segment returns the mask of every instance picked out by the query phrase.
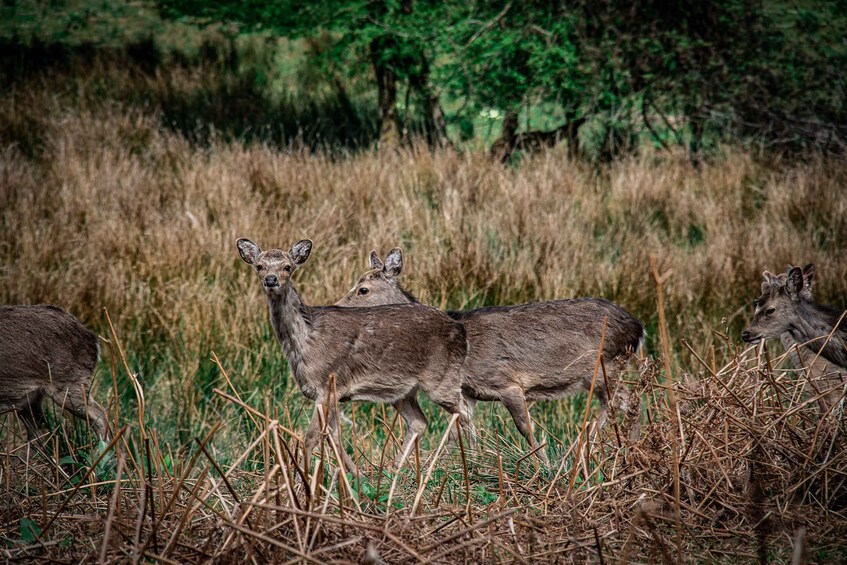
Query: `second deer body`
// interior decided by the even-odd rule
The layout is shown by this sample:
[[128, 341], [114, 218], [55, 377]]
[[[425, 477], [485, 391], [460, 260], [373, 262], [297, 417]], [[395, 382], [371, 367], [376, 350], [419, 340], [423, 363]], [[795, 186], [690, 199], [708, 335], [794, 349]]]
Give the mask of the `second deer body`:
[[[623, 308], [601, 298], [581, 298], [496, 307], [448, 313], [450, 317], [464, 324], [468, 342], [468, 353], [463, 372], [463, 392], [470, 402], [499, 400], [505, 405], [522, 435], [535, 446], [526, 402], [559, 398], [590, 388], [606, 319], [603, 355], [609, 385], [614, 386], [617, 376], [640, 345], [645, 333], [642, 324]], [[369, 270], [338, 304], [345, 306], [358, 306], [417, 302], [413, 295], [404, 290], [397, 279], [402, 270], [402, 254], [398, 248], [388, 254], [384, 263], [372, 251]], [[600, 370], [595, 383], [594, 393], [603, 407], [598, 423], [603, 424], [611, 393]]]
[[34, 440], [46, 423], [41, 402], [48, 396], [58, 405], [80, 418], [87, 418], [92, 428], [101, 439], [106, 437], [106, 414], [102, 407], [88, 396], [95, 366], [99, 358], [98, 336], [83, 326], [72, 314], [52, 305], [0, 306], [0, 413], [15, 410], [25, 425], [28, 440]]

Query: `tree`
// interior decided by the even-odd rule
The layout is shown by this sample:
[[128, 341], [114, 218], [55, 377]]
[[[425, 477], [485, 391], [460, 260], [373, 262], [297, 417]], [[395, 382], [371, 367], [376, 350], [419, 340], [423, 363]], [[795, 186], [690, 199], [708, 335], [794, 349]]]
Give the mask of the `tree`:
[[[328, 0], [312, 4], [224, 0], [163, 0], [163, 12], [268, 29], [291, 38], [327, 33], [333, 44], [315, 61], [328, 70], [342, 67], [350, 76], [369, 77], [376, 91], [381, 146], [395, 146], [411, 134], [422, 133], [432, 146], [446, 144], [449, 123], [468, 123], [481, 112], [495, 110], [504, 116], [501, 135], [492, 149], [497, 158], [506, 159], [515, 149], [550, 146], [565, 138], [574, 156], [580, 151], [578, 130], [585, 123], [593, 123], [595, 155], [613, 157], [619, 152], [637, 149], [642, 133], [662, 147], [684, 143], [696, 154], [707, 138], [727, 132], [772, 143], [847, 145], [847, 84], [844, 70], [847, 66], [847, 20], [838, 0], [819, 0], [815, 10], [776, 6], [756, 0], [704, 0], [700, 2], [645, 0], [563, 0], [559, 2], [494, 0], [487, 2], [416, 0]], [[550, 131], [520, 131], [519, 114], [526, 107], [555, 108], [562, 122]], [[452, 112], [444, 112], [442, 98], [453, 106]]]
[[316, 62], [327, 67], [343, 60], [351, 73], [362, 73], [365, 66], [369, 66], [377, 92], [377, 103], [380, 121], [380, 146], [397, 146], [400, 142], [407, 124], [400, 124], [397, 111], [399, 86], [404, 83], [422, 99], [424, 127], [427, 137], [434, 146], [447, 142], [443, 113], [437, 94], [430, 81], [430, 61], [433, 56], [430, 47], [432, 34], [423, 31], [440, 3], [379, 0], [363, 0], [351, 2], [332, 0], [307, 5], [289, 0], [268, 3], [251, 0], [244, 2], [229, 0], [205, 2], [194, 0], [168, 0], [161, 3], [163, 13], [172, 17], [189, 16], [206, 20], [235, 22], [251, 28], [270, 29], [279, 35], [293, 38], [312, 35], [321, 31], [328, 32], [334, 39], [332, 48], [323, 52]]

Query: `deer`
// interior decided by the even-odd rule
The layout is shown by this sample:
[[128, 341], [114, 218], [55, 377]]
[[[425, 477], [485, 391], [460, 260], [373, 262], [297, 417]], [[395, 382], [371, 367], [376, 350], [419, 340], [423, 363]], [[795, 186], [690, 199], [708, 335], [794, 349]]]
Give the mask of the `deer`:
[[[563, 398], [582, 390], [589, 390], [592, 384], [599, 345], [606, 324], [602, 355], [605, 367], [598, 375], [594, 384], [594, 394], [601, 406], [595, 430], [603, 427], [616, 380], [630, 359], [640, 347], [646, 334], [641, 322], [620, 306], [601, 298], [578, 298], [505, 306], [485, 307], [467, 311], [448, 311], [446, 315], [463, 324], [468, 340], [468, 351], [463, 372], [462, 389], [472, 413], [477, 401], [500, 401], [505, 405], [517, 428], [533, 449], [537, 450], [528, 405], [538, 400]], [[375, 250], [369, 255], [369, 269], [337, 304], [346, 307], [408, 303], [417, 304], [417, 299], [400, 284], [399, 277], [404, 266], [401, 248], [394, 248], [381, 260]], [[538, 454], [545, 463], [549, 463], [543, 448]]]
[[[816, 276], [816, 267], [811, 263], [802, 268], [790, 266], [785, 274], [775, 275], [767, 271], [763, 272], [760, 297], [754, 301], [755, 308], [753, 320], [748, 328], [741, 333], [744, 342], [755, 343], [768, 339], [779, 338], [786, 350], [791, 353], [793, 363], [799, 367], [805, 366], [800, 353], [807, 352], [812, 359], [822, 358], [838, 368], [847, 371], [847, 323], [844, 311], [820, 304], [814, 301], [813, 288]], [[818, 359], [811, 368], [817, 379], [828, 370]]]
[[107, 420], [105, 411], [89, 394], [94, 371], [100, 355], [98, 337], [71, 314], [59, 307], [51, 305], [14, 305], [0, 307], [0, 413], [15, 411], [24, 425], [28, 442], [35, 440], [47, 425], [41, 402], [46, 396], [78, 418], [88, 420], [92, 429], [102, 441], [107, 437]]
[[[293, 283], [292, 274], [310, 258], [312, 240], [300, 240], [287, 251], [276, 249], [263, 250], [251, 240], [240, 237], [235, 243], [242, 260], [253, 268], [267, 300], [271, 323], [297, 386], [305, 397], [315, 402], [315, 409], [304, 440], [307, 467], [322, 428], [320, 409], [324, 406], [326, 426], [338, 437], [336, 402], [361, 401], [392, 403], [408, 425], [404, 442], [394, 462], [395, 467], [401, 467], [414, 439], [424, 433], [428, 422], [417, 403], [409, 401], [421, 390], [435, 403], [458, 418], [460, 425], [473, 435], [470, 413], [461, 391], [461, 370], [467, 351], [466, 335], [463, 326], [439, 310], [419, 304], [407, 304], [357, 308], [305, 305]], [[339, 446], [344, 465], [352, 473], [359, 474], [350, 456]]]
[[[797, 368], [806, 367], [806, 360], [811, 362], [810, 371], [817, 376], [821, 375], [826, 372], [827, 364], [823, 358], [818, 356], [816, 352], [796, 341], [789, 332], [783, 332], [779, 337], [784, 349], [789, 355], [792, 362]], [[776, 275], [768, 271], [764, 271], [760, 297], [754, 301], [754, 305], [761, 303], [773, 292], [778, 292], [779, 288], [784, 288], [787, 277], [787, 273]], [[806, 300], [813, 301], [813, 288], [816, 276], [816, 269], [814, 264], [808, 264], [802, 268], [803, 280], [803, 287], [800, 291], [800, 295]], [[788, 268], [789, 272], [793, 268], [790, 264]]]

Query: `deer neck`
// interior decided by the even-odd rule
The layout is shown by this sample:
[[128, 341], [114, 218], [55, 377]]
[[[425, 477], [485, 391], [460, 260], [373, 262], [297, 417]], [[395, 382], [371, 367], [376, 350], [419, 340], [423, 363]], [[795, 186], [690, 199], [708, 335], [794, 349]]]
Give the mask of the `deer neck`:
[[[808, 347], [832, 363], [847, 369], [847, 327], [844, 320], [834, 332], [833, 330], [841, 315], [835, 314], [827, 309], [814, 304], [805, 304], [804, 311], [790, 332], [790, 337], [801, 343], [812, 340]], [[831, 332], [832, 336], [827, 339]]]
[[403, 303], [420, 303], [415, 296], [403, 288], [400, 284], [395, 282], [395, 286], [400, 295], [398, 302]]
[[278, 295], [267, 295], [272, 326], [284, 352], [293, 376], [298, 385], [303, 389], [302, 374], [304, 349], [311, 329], [305, 314], [305, 307], [293, 284], [289, 281], [286, 285], [285, 291]]

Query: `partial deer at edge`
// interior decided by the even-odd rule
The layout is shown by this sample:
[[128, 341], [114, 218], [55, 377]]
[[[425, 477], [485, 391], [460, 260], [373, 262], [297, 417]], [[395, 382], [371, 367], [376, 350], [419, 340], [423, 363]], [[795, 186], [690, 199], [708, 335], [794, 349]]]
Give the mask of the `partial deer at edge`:
[[[622, 307], [600, 298], [580, 298], [476, 309], [468, 311], [451, 311], [446, 314], [464, 325], [468, 340], [468, 354], [463, 373], [463, 391], [472, 409], [476, 401], [501, 401], [506, 406], [518, 429], [532, 447], [536, 447], [527, 403], [537, 400], [560, 398], [590, 388], [605, 319], [607, 323], [603, 352], [606, 376], [600, 370], [595, 383], [594, 393], [602, 407], [597, 426], [603, 425], [610, 400], [618, 376], [642, 342], [645, 332], [641, 323]], [[343, 306], [371, 306], [385, 304], [418, 303], [414, 296], [401, 287], [398, 279], [403, 267], [402, 251], [395, 247], [382, 262], [374, 250], [370, 256], [370, 269], [362, 275], [357, 283], [337, 304]], [[612, 390], [607, 390], [606, 380]]]
[[15, 410], [25, 426], [28, 441], [35, 439], [46, 423], [41, 402], [45, 396], [51, 398], [56, 404], [82, 419], [87, 418], [92, 428], [100, 439], [105, 439], [107, 421], [104, 409], [88, 395], [94, 370], [99, 357], [98, 336], [86, 328], [72, 315], [60, 308], [49, 305], [29, 306], [0, 306], [0, 413]]
[[[426, 427], [426, 420], [416, 403], [407, 402], [420, 389], [437, 404], [452, 414], [457, 414], [462, 425], [472, 433], [470, 412], [461, 393], [461, 368], [467, 349], [464, 328], [439, 310], [418, 304], [349, 309], [336, 306], [309, 306], [303, 303], [291, 280], [293, 272], [308, 259], [312, 248], [311, 240], [300, 240], [287, 252], [277, 249], [263, 251], [254, 242], [241, 238], [236, 243], [242, 259], [253, 267], [268, 302], [271, 322], [297, 385], [306, 397], [317, 403], [305, 440], [307, 461], [316, 444], [321, 424], [317, 407], [325, 403], [327, 423], [332, 431], [337, 431], [337, 416], [334, 402], [330, 404], [330, 374], [335, 374], [336, 401], [360, 400], [393, 403], [406, 420], [409, 429], [395, 464], [402, 464], [402, 458], [416, 435], [422, 434]], [[345, 464], [352, 473], [356, 466], [342, 447], [338, 446]]]
[[776, 275], [765, 270], [761, 287], [761, 296], [756, 300], [753, 322], [741, 333], [744, 341], [752, 343], [767, 339], [779, 338], [797, 367], [805, 367], [805, 363], [812, 363], [809, 380], [814, 381], [833, 371], [822, 360], [827, 361], [841, 370], [842, 374], [847, 374], [847, 320], [844, 315], [844, 311], [819, 304], [814, 301], [813, 288], [816, 276], [815, 264], [809, 264], [804, 267], [789, 267], [787, 273]]

